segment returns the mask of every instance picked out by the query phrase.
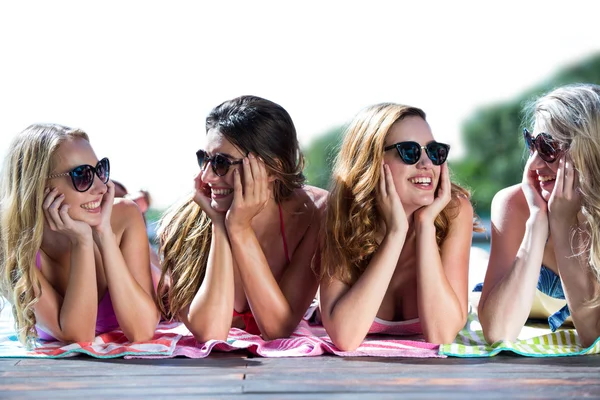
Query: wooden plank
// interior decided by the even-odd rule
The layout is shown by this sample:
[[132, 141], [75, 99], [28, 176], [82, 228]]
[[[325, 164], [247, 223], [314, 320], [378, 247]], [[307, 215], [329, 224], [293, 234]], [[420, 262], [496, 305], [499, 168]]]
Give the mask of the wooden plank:
[[58, 378], [36, 377], [32, 376], [24, 378], [3, 378], [0, 382], [0, 392], [3, 396], [7, 394], [18, 394], [19, 398], [27, 397], [48, 398], [89, 397], [88, 395], [100, 395], [105, 398], [110, 395], [119, 398], [154, 395], [185, 395], [212, 394], [217, 393], [221, 394], [242, 393], [243, 374], [225, 375], [219, 376], [151, 376], [95, 377], [72, 377]]
[[348, 399], [363, 398], [380, 400], [402, 396], [409, 398], [492, 398], [600, 397], [600, 356], [549, 358], [537, 359], [511, 356], [477, 359], [434, 359], [344, 358], [333, 356], [282, 359], [248, 358], [238, 354], [222, 353], [214, 357], [199, 359], [95, 359], [88, 357], [78, 357], [66, 359], [2, 359], [0, 365], [0, 398], [89, 398], [114, 396], [119, 397], [183, 397], [238, 398], [242, 393], [246, 398], [309, 399], [317, 398], [334, 399]]
[[85, 398], [86, 400], [98, 398], [104, 399], [109, 398], [121, 399], [122, 398], [154, 398], [158, 397], [175, 398], [183, 397], [190, 398], [197, 398], [208, 394], [210, 398], [215, 398], [215, 395], [230, 395], [235, 394], [234, 398], [238, 398], [242, 393], [240, 386], [228, 385], [226, 386], [187, 386], [178, 388], [168, 387], [155, 387], [149, 388], [143, 387], [121, 388], [116, 389], [111, 387], [82, 389], [60, 390], [47, 390], [31, 391], [25, 390], [17, 392], [2, 393], [2, 399], [7, 399], [11, 398], [20, 399], [52, 399]]

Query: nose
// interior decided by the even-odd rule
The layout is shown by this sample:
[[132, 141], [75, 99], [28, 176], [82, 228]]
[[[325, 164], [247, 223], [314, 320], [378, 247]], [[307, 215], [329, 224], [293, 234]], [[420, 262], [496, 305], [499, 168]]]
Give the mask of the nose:
[[530, 164], [530, 169], [534, 170], [536, 169], [540, 169], [549, 166], [549, 164], [540, 157], [538, 152], [536, 149], [533, 154], [529, 156], [533, 158]]
[[430, 168], [434, 165], [424, 149], [421, 149], [421, 154], [419, 159], [416, 165], [417, 168], [422, 169]]
[[90, 192], [94, 194], [102, 194], [102, 195], [106, 193], [108, 189], [106, 184], [102, 182], [102, 181], [95, 173], [93, 178], [94, 178]]
[[219, 178], [214, 172], [210, 163], [205, 163], [203, 167], [200, 171], [199, 173], [202, 180], [202, 181], [206, 183], [213, 182]]

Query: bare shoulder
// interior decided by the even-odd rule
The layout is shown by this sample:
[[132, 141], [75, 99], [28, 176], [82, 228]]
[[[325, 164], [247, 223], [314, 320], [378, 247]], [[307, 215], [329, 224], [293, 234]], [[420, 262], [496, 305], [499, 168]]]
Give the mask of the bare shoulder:
[[294, 197], [297, 202], [297, 210], [299, 211], [312, 212], [317, 211], [322, 213], [325, 209], [327, 203], [328, 191], [320, 188], [308, 185], [306, 185], [294, 191]]
[[460, 194], [457, 198], [459, 207], [457, 219], [462, 220], [468, 220], [472, 224], [473, 220], [474, 212], [473, 206], [469, 198]]
[[136, 203], [129, 199], [123, 198], [115, 198], [113, 205], [111, 219], [111, 223], [115, 232], [122, 232], [129, 227], [141, 224], [144, 225], [143, 215]]
[[491, 210], [492, 219], [502, 219], [509, 215], [513, 217], [519, 217], [528, 216], [529, 210], [525, 197], [521, 188], [521, 184], [517, 184], [503, 189], [497, 192], [492, 201]]
[[303, 190], [308, 194], [308, 196], [312, 198], [313, 203], [318, 210], [323, 211], [327, 205], [327, 201], [329, 193], [328, 191], [317, 187], [306, 185]]

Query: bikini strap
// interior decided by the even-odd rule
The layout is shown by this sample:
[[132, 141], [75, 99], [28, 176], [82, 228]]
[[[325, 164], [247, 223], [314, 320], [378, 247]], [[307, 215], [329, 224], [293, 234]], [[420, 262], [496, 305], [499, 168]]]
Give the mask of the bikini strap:
[[282, 213], [282, 209], [281, 204], [278, 203], [279, 214], [280, 220], [280, 227], [283, 243], [284, 251], [287, 263], [289, 264], [290, 263], [290, 259], [288, 251], [287, 241], [286, 239], [284, 222]]

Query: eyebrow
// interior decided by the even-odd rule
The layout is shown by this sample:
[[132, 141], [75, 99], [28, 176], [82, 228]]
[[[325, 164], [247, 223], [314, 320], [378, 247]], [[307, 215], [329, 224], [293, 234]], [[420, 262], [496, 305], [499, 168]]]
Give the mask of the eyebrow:
[[230, 159], [237, 159], [237, 158], [227, 153], [219, 152], [211, 153], [206, 150], [205, 151], [209, 156], [220, 155]]

